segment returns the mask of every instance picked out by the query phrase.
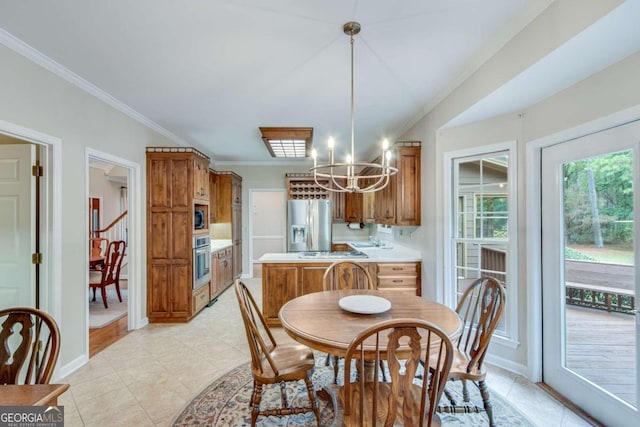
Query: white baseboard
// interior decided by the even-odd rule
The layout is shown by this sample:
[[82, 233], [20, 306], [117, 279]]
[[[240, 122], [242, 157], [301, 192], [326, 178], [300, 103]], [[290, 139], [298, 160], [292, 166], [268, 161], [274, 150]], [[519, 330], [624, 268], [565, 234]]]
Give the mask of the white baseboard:
[[529, 371], [527, 366], [524, 365], [505, 358], [489, 354], [487, 354], [485, 358], [485, 362], [496, 366], [509, 371], [523, 376], [528, 378]]
[[53, 378], [52, 384], [60, 379], [65, 377], [69, 375], [87, 363], [88, 363], [89, 359], [86, 355], [82, 355], [65, 365], [60, 367], [56, 372]]
[[149, 323], [148, 316], [147, 318], [146, 316], [139, 320], [135, 326], [135, 329], [140, 329], [146, 327]]

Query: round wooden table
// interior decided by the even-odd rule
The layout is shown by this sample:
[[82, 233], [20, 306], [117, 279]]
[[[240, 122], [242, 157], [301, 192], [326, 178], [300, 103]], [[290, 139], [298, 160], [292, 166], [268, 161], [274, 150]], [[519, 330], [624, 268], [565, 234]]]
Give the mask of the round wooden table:
[[[376, 323], [386, 320], [401, 318], [417, 318], [431, 322], [439, 327], [453, 340], [462, 333], [463, 322], [455, 311], [439, 303], [417, 296], [404, 293], [372, 290], [341, 290], [318, 292], [298, 297], [286, 303], [279, 312], [279, 318], [284, 329], [293, 339], [314, 349], [339, 356], [345, 356], [349, 344], [360, 332]], [[348, 312], [339, 307], [338, 301], [348, 295], [372, 295], [382, 297], [390, 301], [392, 306], [388, 311], [378, 314], [360, 314]]]

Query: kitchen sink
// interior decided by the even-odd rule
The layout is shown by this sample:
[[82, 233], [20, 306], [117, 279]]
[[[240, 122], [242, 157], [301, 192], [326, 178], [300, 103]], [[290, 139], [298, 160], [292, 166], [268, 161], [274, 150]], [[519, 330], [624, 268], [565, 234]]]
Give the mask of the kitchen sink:
[[349, 244], [354, 247], [357, 248], [367, 248], [378, 247], [379, 245], [372, 242], [350, 242]]
[[333, 252], [325, 251], [314, 251], [310, 252], [300, 252], [299, 258], [308, 259], [335, 259], [358, 258], [368, 258], [368, 255], [360, 251], [331, 251]]

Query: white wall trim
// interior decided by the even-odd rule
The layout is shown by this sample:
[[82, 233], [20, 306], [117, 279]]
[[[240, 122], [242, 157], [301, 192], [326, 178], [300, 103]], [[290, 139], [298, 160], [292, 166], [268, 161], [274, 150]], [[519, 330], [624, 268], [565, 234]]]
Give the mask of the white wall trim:
[[176, 143], [183, 146], [192, 146], [174, 134], [104, 91], [88, 81], [64, 67], [60, 64], [9, 33], [3, 29], [0, 29], [0, 43], [72, 84], [104, 102], [110, 106]]
[[528, 336], [527, 349], [528, 370], [527, 376], [530, 381], [539, 382], [543, 380], [542, 352], [543, 341], [542, 330], [542, 311], [541, 244], [542, 222], [541, 213], [541, 153], [543, 148], [564, 142], [640, 119], [640, 105], [564, 130], [531, 141], [526, 144], [526, 214], [528, 231], [527, 238], [527, 332]]
[[63, 366], [59, 367], [53, 377], [52, 383], [54, 383], [61, 379], [66, 377], [84, 365], [89, 361], [88, 355], [82, 355], [68, 363]]
[[[96, 159], [115, 164], [128, 170], [128, 213], [130, 225], [128, 247], [128, 260], [129, 268], [128, 273], [129, 287], [128, 316], [128, 329], [132, 330], [141, 328], [148, 323], [142, 295], [142, 290], [145, 285], [142, 280], [142, 266], [146, 264], [142, 260], [143, 229], [142, 218], [142, 188], [141, 167], [138, 163], [87, 147], [85, 152], [86, 182], [86, 194], [89, 195], [89, 164], [91, 159]], [[89, 314], [87, 305], [86, 317], [87, 327], [86, 350], [88, 355], [88, 328]], [[88, 247], [84, 255], [88, 258]], [[87, 302], [89, 293], [89, 289], [87, 287]], [[85, 218], [89, 217], [87, 212]]]
[[[518, 253], [518, 215], [517, 198], [518, 172], [517, 168], [518, 160], [517, 140], [511, 140], [497, 143], [443, 153], [443, 230], [442, 234], [443, 244], [443, 277], [442, 284], [437, 291], [438, 300], [451, 307], [456, 305], [454, 292], [455, 272], [450, 270], [452, 255], [451, 237], [453, 232], [453, 224], [451, 220], [453, 206], [450, 200], [453, 194], [452, 167], [454, 159], [469, 157], [480, 156], [494, 152], [507, 151], [509, 152], [509, 204], [509, 233], [508, 252], [513, 253]], [[519, 289], [512, 287], [507, 299], [507, 316], [508, 322], [511, 326], [508, 331], [509, 337], [504, 337], [504, 344], [510, 347], [519, 345], [518, 320], [518, 311]], [[516, 283], [518, 282], [518, 257], [511, 256], [508, 261], [507, 269], [510, 279]]]
[[38, 145], [45, 148], [42, 161], [45, 171], [45, 185], [43, 189], [42, 209], [44, 213], [41, 218], [41, 228], [47, 232], [41, 233], [41, 246], [44, 257], [41, 279], [41, 309], [49, 313], [59, 326], [62, 335], [64, 335], [64, 326], [62, 322], [62, 260], [62, 176], [62, 139], [49, 135], [8, 122], [0, 120], [0, 133]]
[[485, 362], [495, 366], [526, 377], [528, 372], [528, 367], [522, 364], [517, 363], [512, 360], [501, 357], [488, 353], [485, 358]]

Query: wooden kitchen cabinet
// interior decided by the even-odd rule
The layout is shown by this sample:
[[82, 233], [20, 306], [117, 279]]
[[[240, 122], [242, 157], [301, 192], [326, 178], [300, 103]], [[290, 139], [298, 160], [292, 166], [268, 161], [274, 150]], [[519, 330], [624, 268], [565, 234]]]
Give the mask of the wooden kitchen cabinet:
[[217, 182], [216, 178], [217, 176], [214, 171], [209, 170], [208, 178], [209, 182], [209, 201], [210, 199], [209, 207], [210, 205], [209, 214], [209, 223], [215, 223], [216, 221], [217, 192]]
[[363, 207], [363, 199], [364, 193], [345, 193], [345, 198], [344, 221], [350, 223], [360, 223], [364, 222]]
[[[332, 262], [308, 263], [301, 262], [293, 263], [262, 263], [262, 291], [263, 313], [268, 324], [272, 326], [280, 325], [278, 314], [281, 307], [287, 302], [296, 297], [323, 290], [323, 274]], [[421, 295], [420, 262], [379, 263], [357, 261], [367, 267], [372, 277], [374, 288], [386, 292], [405, 292], [414, 295]], [[354, 270], [359, 280], [364, 280], [364, 274], [359, 270]], [[340, 271], [336, 270], [334, 280], [340, 280]]]
[[232, 276], [232, 280], [239, 277], [242, 273], [242, 177], [232, 172], [225, 171], [221, 172], [211, 171], [216, 176], [212, 178], [215, 182], [215, 216], [212, 222], [217, 223], [229, 223], [231, 228], [231, 233], [232, 247], [230, 250], [230, 258], [229, 267]]
[[405, 263], [371, 263], [369, 272], [376, 283], [376, 289], [387, 292], [402, 292], [414, 295], [421, 295], [421, 271], [420, 262], [407, 262]]
[[193, 195], [194, 199], [206, 202], [207, 206], [209, 203], [209, 165], [210, 161], [209, 158], [195, 157], [193, 160]]
[[212, 283], [215, 282], [215, 286], [211, 286], [212, 291], [210, 297], [212, 300], [233, 284], [234, 277], [232, 267], [232, 247], [228, 247], [216, 251], [212, 253]]
[[[197, 199], [196, 194], [203, 195], [198, 180], [202, 178], [195, 165], [205, 165], [208, 172], [209, 158], [193, 148], [181, 147], [147, 147], [147, 307], [148, 322], [186, 322], [202, 308], [200, 301], [204, 291], [200, 289], [193, 291], [193, 237], [195, 232], [200, 235], [207, 230], [194, 230], [194, 208], [208, 208], [209, 199]], [[205, 286], [206, 290], [208, 295], [209, 287]]]
[[[397, 142], [393, 147], [392, 165], [398, 168], [398, 173], [390, 178], [388, 186], [374, 194], [373, 209], [374, 222], [378, 224], [406, 226], [416, 226], [421, 224], [421, 190], [420, 183], [421, 171], [420, 167], [421, 161], [421, 143], [416, 141]], [[370, 206], [367, 206], [367, 216], [370, 215]]]

